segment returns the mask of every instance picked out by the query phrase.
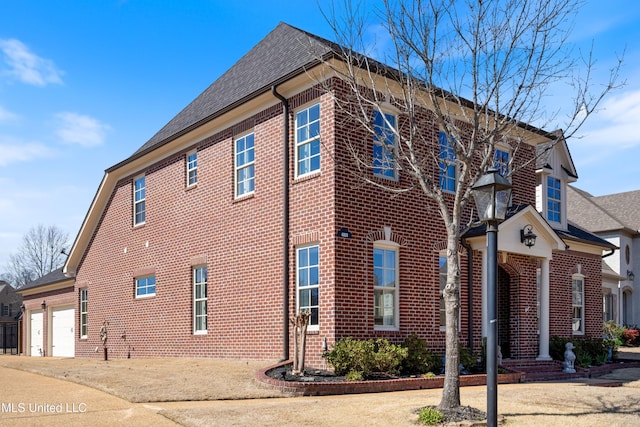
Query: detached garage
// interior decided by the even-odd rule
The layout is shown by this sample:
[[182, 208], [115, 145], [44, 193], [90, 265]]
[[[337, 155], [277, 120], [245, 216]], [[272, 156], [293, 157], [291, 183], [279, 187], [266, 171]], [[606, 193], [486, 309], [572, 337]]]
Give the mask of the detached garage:
[[22, 342], [21, 354], [36, 357], [40, 356], [75, 357], [75, 342], [77, 338], [76, 316], [74, 292], [75, 277], [63, 274], [62, 269], [58, 269], [16, 291], [23, 295], [23, 308], [24, 312], [23, 335], [27, 338]]

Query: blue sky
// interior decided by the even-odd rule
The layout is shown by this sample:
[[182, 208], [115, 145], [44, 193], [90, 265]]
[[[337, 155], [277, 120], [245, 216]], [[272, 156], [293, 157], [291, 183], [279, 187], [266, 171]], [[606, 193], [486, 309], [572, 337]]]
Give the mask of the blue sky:
[[[330, 39], [335, 38], [314, 1], [271, 0], [267, 1], [77, 0], [58, 1], [50, 0], [0, 0], [0, 193], [0, 272], [28, 229], [38, 224], [59, 226], [74, 239], [106, 169], [129, 156], [281, 21]], [[635, 131], [640, 114], [640, 3], [634, 0], [590, 0], [580, 11], [572, 39], [578, 48], [589, 49], [593, 40], [598, 74], [603, 76], [626, 47], [624, 75], [628, 83], [626, 87], [610, 95], [603, 107], [580, 132], [583, 138], [570, 142], [570, 149], [580, 177], [577, 186], [596, 195], [639, 189], [640, 136]]]

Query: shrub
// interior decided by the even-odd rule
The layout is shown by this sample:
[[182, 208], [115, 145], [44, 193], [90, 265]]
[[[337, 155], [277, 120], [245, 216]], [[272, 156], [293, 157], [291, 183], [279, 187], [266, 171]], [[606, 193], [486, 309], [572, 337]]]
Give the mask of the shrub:
[[404, 341], [402, 346], [406, 348], [408, 352], [407, 356], [403, 361], [401, 370], [405, 374], [409, 375], [418, 374], [418, 375], [430, 372], [440, 372], [442, 365], [442, 361], [440, 357], [428, 349], [426, 340], [421, 339], [415, 334], [413, 334]]
[[640, 331], [636, 328], [626, 328], [624, 331], [624, 343], [629, 346], [635, 346], [640, 345]]
[[550, 342], [550, 356], [555, 360], [564, 361], [565, 343], [572, 342], [574, 346], [573, 351], [576, 356], [575, 366], [588, 367], [592, 365], [594, 361], [607, 360], [608, 354], [608, 349], [613, 343], [609, 340], [601, 338], [579, 337], [566, 338], [558, 337], [551, 337]]
[[459, 348], [459, 359], [461, 364], [469, 371], [474, 371], [478, 366], [478, 355], [472, 353], [470, 349], [460, 343]]
[[386, 339], [357, 340], [352, 338], [345, 338], [337, 341], [332, 350], [323, 354], [327, 361], [334, 369], [337, 375], [346, 375], [352, 373], [351, 376], [356, 376], [358, 372], [364, 380], [374, 372], [380, 372], [388, 374], [397, 374], [403, 361], [407, 355], [407, 349], [397, 345], [389, 343]]
[[436, 409], [427, 407], [428, 408], [423, 408], [419, 411], [418, 416], [418, 421], [425, 425], [436, 425], [444, 422], [445, 418], [444, 414]]
[[348, 381], [361, 381], [364, 379], [363, 374], [362, 372], [356, 371], [350, 371], [345, 375], [345, 379]]

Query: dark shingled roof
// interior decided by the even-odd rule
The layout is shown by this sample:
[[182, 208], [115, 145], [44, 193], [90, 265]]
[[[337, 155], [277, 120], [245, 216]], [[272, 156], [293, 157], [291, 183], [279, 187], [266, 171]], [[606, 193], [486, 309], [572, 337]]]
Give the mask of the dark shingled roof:
[[73, 278], [75, 276], [68, 276], [63, 272], [63, 268], [61, 267], [27, 284], [19, 289], [20, 291], [39, 287], [52, 284]]
[[[131, 156], [126, 162], [165, 143], [253, 97], [270, 90], [273, 85], [299, 74], [317, 63], [321, 58], [325, 59], [328, 54], [339, 52], [336, 44], [303, 31], [284, 23], [281, 23], [177, 115]], [[120, 166], [119, 164], [109, 169], [114, 169]]]
[[596, 233], [601, 232], [626, 229], [634, 233], [640, 232], [640, 190], [595, 197], [590, 194], [570, 185], [567, 192], [568, 217], [575, 223]]

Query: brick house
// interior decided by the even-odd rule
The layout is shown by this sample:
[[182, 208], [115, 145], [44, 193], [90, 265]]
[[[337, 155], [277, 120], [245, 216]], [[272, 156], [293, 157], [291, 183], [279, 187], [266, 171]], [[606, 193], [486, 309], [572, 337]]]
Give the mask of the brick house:
[[[106, 326], [109, 357], [193, 357], [287, 359], [291, 348], [289, 318], [300, 309], [311, 311], [307, 356], [308, 364], [320, 364], [323, 346], [344, 337], [384, 337], [397, 342], [415, 333], [427, 340], [431, 349], [445, 351], [445, 325], [440, 298], [445, 232], [435, 206], [418, 190], [397, 197], [357, 181], [345, 167], [349, 155], [343, 141], [358, 134], [334, 103], [348, 92], [341, 80], [321, 63], [334, 54], [334, 44], [282, 23], [130, 157], [107, 169], [63, 269], [76, 278], [73, 292], [76, 314], [75, 356], [101, 357], [101, 327]], [[552, 165], [536, 168], [536, 147], [555, 139], [553, 134], [524, 125], [531, 144], [519, 151], [520, 163], [529, 165], [513, 174], [513, 208], [508, 219], [500, 225], [499, 246], [500, 337], [504, 357], [549, 359], [549, 336], [575, 334], [597, 336], [601, 334], [601, 256], [608, 243], [566, 222], [565, 187], [577, 177], [564, 143], [547, 149]], [[461, 264], [461, 341], [478, 351], [486, 329], [486, 244], [482, 227], [470, 230], [459, 249]], [[534, 247], [522, 244], [519, 233], [528, 225], [538, 237]], [[441, 139], [438, 127], [427, 130], [433, 135], [435, 152]], [[391, 171], [394, 180], [403, 181], [402, 173]], [[536, 210], [536, 195], [542, 196], [542, 208]], [[376, 155], [373, 140], [367, 148]], [[506, 146], [501, 154], [511, 155]]]
[[21, 314], [22, 298], [11, 285], [4, 281], [0, 280], [0, 354], [13, 354], [17, 353], [19, 346], [19, 325], [21, 321]]
[[620, 324], [631, 326], [640, 325], [640, 294], [635, 283], [637, 274], [640, 269], [640, 190], [598, 196], [594, 196], [571, 185], [568, 190], [568, 200], [569, 218], [578, 225], [589, 230], [618, 248], [603, 259], [603, 278], [602, 291], [603, 321], [612, 320]]

